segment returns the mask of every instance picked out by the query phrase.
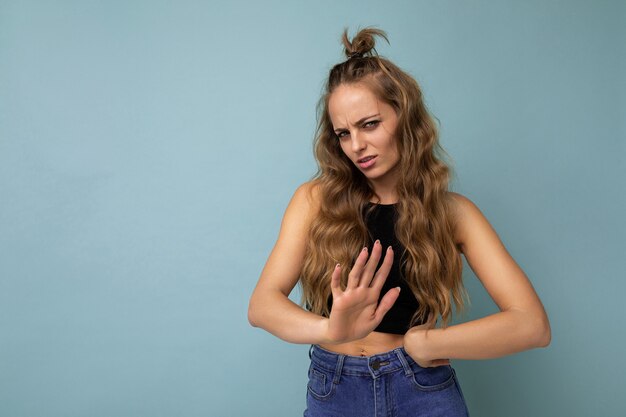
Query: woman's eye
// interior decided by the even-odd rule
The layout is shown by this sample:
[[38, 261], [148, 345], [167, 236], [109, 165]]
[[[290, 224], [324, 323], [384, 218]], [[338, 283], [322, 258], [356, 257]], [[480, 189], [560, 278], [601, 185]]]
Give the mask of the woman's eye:
[[[374, 121], [369, 121], [363, 124], [363, 128], [372, 128], [376, 126], [376, 125], [380, 123], [380, 121], [376, 120], [372, 120]], [[349, 134], [349, 132], [345, 131], [343, 131], [336, 134], [337, 138], [341, 139], [342, 138]]]

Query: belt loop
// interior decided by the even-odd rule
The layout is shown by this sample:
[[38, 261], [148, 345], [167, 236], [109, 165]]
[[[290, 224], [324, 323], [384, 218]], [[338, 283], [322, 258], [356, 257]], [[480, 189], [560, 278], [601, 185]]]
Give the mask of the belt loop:
[[339, 382], [343, 366], [345, 355], [339, 353], [336, 366], [335, 373], [333, 380], [333, 384], [338, 384]]
[[403, 348], [401, 347], [402, 348], [395, 349], [395, 351], [403, 366], [405, 373], [406, 376], [409, 376], [413, 374], [413, 372], [405, 356], [405, 352]]
[[309, 358], [312, 359], [312, 356], [313, 344], [312, 344], [309, 349]]

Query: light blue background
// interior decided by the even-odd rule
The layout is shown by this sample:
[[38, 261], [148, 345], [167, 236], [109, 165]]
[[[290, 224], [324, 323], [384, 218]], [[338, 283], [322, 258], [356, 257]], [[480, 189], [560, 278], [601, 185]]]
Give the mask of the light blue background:
[[[453, 189], [469, 197], [481, 208], [540, 294], [551, 320], [553, 338], [550, 347], [487, 361], [453, 360], [473, 416], [624, 416], [625, 276], [624, 269], [626, 222], [626, 4], [618, 1], [318, 1], [313, 2], [67, 1], [0, 1], [0, 416], [133, 416], [299, 416], [304, 409], [308, 346], [286, 343], [246, 322], [248, 299], [277, 236], [282, 214], [294, 190], [316, 171], [311, 149], [315, 122], [315, 107], [328, 69], [342, 59], [339, 37], [342, 30], [374, 25], [387, 31], [392, 45], [379, 43], [376, 49], [412, 74], [422, 85], [430, 109], [441, 122], [441, 142], [454, 160], [456, 173]], [[468, 268], [464, 277], [472, 297], [472, 308], [463, 321], [498, 311]]]

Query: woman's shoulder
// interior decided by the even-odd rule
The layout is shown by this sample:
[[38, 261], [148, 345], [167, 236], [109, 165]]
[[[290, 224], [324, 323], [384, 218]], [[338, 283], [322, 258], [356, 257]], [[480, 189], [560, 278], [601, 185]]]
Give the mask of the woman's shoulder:
[[321, 187], [319, 183], [315, 180], [310, 180], [299, 185], [294, 193], [294, 198], [301, 200], [307, 204], [313, 207], [319, 205], [320, 201], [320, 191]]
[[296, 207], [298, 212], [305, 215], [310, 218], [315, 216], [320, 207], [320, 184], [314, 180], [310, 180], [298, 186], [293, 195], [290, 205]]
[[467, 197], [459, 193], [451, 191], [446, 191], [446, 198], [451, 207], [454, 209], [455, 214], [459, 215], [465, 211], [472, 206], [475, 206], [473, 202]]
[[447, 191], [446, 195], [453, 221], [454, 227], [455, 243], [462, 244], [465, 242], [467, 233], [472, 228], [472, 224], [476, 222], [478, 218], [483, 217], [479, 209], [471, 199], [457, 192]]
[[320, 187], [321, 186], [317, 180], [313, 179], [305, 182], [299, 185], [294, 193], [305, 195], [311, 198], [315, 198], [319, 197]]

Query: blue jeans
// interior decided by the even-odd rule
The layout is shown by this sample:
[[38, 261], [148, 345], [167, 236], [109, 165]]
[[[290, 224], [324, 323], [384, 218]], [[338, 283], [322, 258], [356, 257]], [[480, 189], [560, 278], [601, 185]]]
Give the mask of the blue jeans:
[[326, 350], [317, 345], [312, 345], [309, 351], [311, 362], [308, 373], [308, 378], [305, 417], [433, 417], [437, 416], [454, 417], [468, 417], [469, 413], [454, 370], [450, 365], [424, 368], [417, 364], [407, 353], [403, 347], [375, 355], [363, 357], [340, 354]]

